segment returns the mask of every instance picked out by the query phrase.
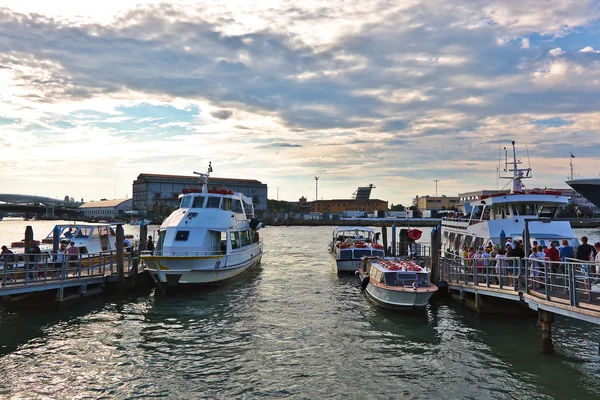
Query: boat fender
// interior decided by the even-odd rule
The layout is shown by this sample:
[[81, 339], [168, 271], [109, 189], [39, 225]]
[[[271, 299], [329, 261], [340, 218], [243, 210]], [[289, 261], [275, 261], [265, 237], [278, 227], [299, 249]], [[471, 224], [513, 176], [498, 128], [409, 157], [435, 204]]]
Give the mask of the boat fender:
[[361, 290], [365, 290], [369, 283], [371, 277], [367, 276], [361, 281]]
[[263, 225], [258, 219], [252, 218], [250, 221], [250, 227], [251, 229], [256, 231], [260, 229]]

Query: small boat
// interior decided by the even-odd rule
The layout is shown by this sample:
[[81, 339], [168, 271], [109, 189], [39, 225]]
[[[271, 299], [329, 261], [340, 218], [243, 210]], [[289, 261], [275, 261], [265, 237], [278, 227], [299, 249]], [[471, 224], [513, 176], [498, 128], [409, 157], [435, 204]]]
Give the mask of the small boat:
[[356, 272], [360, 264], [362, 257], [384, 257], [385, 253], [384, 246], [377, 243], [378, 234], [372, 228], [364, 227], [350, 227], [339, 227], [334, 229], [332, 239], [329, 250], [336, 262], [336, 268], [337, 272], [348, 272], [352, 273]]
[[147, 225], [151, 223], [151, 221], [146, 219], [131, 218], [130, 225], [135, 225], [133, 226], [140, 225]]
[[239, 193], [223, 189], [208, 189], [207, 181], [212, 168], [209, 162], [208, 173], [193, 173], [200, 175], [201, 189], [184, 189], [181, 195], [179, 208], [164, 220], [160, 227], [155, 249], [153, 253], [143, 252], [141, 256], [146, 267], [159, 289], [165, 292], [169, 289], [183, 285], [201, 284], [215, 284], [235, 277], [252, 267], [260, 263], [263, 252], [263, 243], [257, 232], [262, 226], [261, 222], [254, 218], [254, 206], [251, 198]]
[[373, 258], [365, 257], [362, 261], [357, 273], [361, 281], [361, 286], [368, 296], [380, 305], [390, 308], [414, 308], [426, 306], [433, 294], [438, 290], [437, 286], [431, 283], [429, 270], [413, 260], [396, 258]]

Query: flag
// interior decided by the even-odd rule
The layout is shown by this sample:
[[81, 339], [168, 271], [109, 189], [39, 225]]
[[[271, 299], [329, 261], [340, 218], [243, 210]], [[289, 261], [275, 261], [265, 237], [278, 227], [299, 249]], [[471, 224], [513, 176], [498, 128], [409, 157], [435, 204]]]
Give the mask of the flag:
[[575, 158], [575, 157], [571, 151], [570, 155], [571, 153], [571, 158]]

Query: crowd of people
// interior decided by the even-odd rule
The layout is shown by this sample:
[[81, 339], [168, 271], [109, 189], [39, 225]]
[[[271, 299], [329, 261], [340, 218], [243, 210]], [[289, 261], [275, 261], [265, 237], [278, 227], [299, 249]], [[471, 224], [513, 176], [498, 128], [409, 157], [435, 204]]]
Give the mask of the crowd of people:
[[[587, 236], [582, 236], [580, 245], [576, 248], [570, 245], [567, 239], [562, 240], [560, 247], [558, 241], [551, 241], [549, 247], [540, 245], [536, 240], [532, 241], [528, 249], [528, 254], [525, 254], [525, 249], [521, 241], [508, 238], [502, 247], [489, 241], [486, 246], [482, 246], [477, 249], [466, 245], [460, 255], [463, 260], [463, 265], [469, 268], [473, 277], [478, 273], [478, 281], [483, 283], [490, 274], [490, 268], [493, 268], [497, 281], [502, 280], [503, 285], [514, 285], [515, 281], [520, 275], [520, 271], [516, 263], [508, 260], [528, 258], [532, 260], [528, 285], [534, 289], [540, 289], [542, 285], [541, 280], [542, 272], [549, 272], [550, 281], [553, 286], [557, 284], [557, 276], [565, 273], [563, 263], [572, 260], [579, 260], [578, 266], [583, 277], [586, 292], [590, 289], [590, 281], [597, 278], [600, 271], [600, 256], [600, 241], [590, 246]], [[590, 264], [581, 263], [589, 260]]]

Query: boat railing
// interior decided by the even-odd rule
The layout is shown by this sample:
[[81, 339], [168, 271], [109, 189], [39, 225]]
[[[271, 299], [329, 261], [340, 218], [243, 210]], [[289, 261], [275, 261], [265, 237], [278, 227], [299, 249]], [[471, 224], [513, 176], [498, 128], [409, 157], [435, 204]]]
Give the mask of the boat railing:
[[[97, 278], [103, 278], [107, 276], [116, 274], [117, 269], [116, 250], [74, 255], [60, 255], [49, 253], [31, 253], [0, 256], [0, 294], [2, 289], [20, 285], [24, 286]], [[124, 263], [130, 269], [136, 266], [138, 260], [134, 252], [124, 251]]]
[[585, 307], [590, 304], [600, 305], [600, 262], [584, 261], [568, 258], [563, 261], [550, 261], [546, 258], [531, 257], [527, 258], [481, 258], [467, 259], [451, 252], [446, 252], [440, 259], [440, 279], [452, 283], [498, 289], [534, 295], [547, 301], [561, 303], [576, 307]]
[[216, 251], [159, 251], [149, 252], [145, 251], [141, 254], [144, 256], [153, 256], [174, 257], [192, 257], [196, 256], [200, 257], [205, 256], [218, 256], [226, 254], [222, 251], [218, 250]]

